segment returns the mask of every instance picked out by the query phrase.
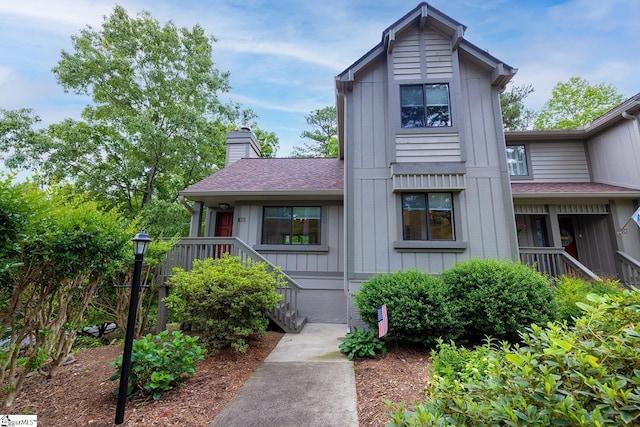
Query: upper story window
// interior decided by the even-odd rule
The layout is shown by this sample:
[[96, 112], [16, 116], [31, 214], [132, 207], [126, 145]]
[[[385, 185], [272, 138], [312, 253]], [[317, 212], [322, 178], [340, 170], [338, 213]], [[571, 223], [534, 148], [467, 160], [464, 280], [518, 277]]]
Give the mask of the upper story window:
[[450, 127], [451, 123], [449, 85], [445, 83], [437, 84], [404, 85], [400, 87], [401, 117], [401, 126], [404, 128], [421, 127]]
[[263, 215], [262, 236], [262, 244], [291, 245], [320, 245], [321, 207], [264, 207]]
[[403, 240], [455, 240], [454, 231], [453, 198], [451, 193], [441, 193], [406, 193], [402, 194], [402, 213], [403, 235]]
[[524, 177], [529, 176], [529, 170], [527, 160], [526, 145], [506, 145], [506, 151], [507, 163], [510, 176], [519, 177]]

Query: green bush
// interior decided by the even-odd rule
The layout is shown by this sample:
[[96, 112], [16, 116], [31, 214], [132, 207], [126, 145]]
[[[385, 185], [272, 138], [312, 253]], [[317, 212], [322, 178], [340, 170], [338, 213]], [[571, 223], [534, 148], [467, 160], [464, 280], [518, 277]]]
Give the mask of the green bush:
[[[393, 421], [390, 426], [464, 426], [479, 425], [522, 426], [573, 425], [577, 426], [636, 425], [640, 424], [640, 372], [637, 355], [640, 350], [640, 289], [612, 296], [589, 294], [587, 303], [577, 302], [583, 313], [574, 326], [549, 323], [546, 328], [533, 325], [521, 334], [523, 345], [510, 346], [504, 342], [499, 350], [489, 343], [478, 349], [482, 357], [463, 355], [466, 350], [458, 349], [463, 354], [451, 357], [452, 347], [442, 355], [434, 355], [434, 370], [427, 389], [427, 400], [408, 412], [402, 403], [390, 415]], [[460, 378], [439, 375], [446, 369], [449, 359], [458, 364], [459, 359], [465, 359], [477, 368], [480, 373]]]
[[558, 280], [556, 287], [556, 299], [559, 310], [559, 319], [574, 324], [574, 318], [582, 314], [580, 308], [575, 304], [578, 302], [586, 302], [586, 298], [588, 294], [592, 293], [600, 295], [609, 294], [620, 294], [624, 291], [620, 286], [618, 281], [610, 280], [605, 280], [601, 282], [593, 281], [588, 281], [578, 278], [563, 276]]
[[250, 261], [226, 255], [222, 258], [195, 261], [191, 271], [178, 270], [169, 280], [171, 287], [170, 295], [165, 299], [168, 307], [186, 322], [191, 323], [192, 327], [203, 331], [203, 338], [208, 348], [213, 350], [229, 346], [240, 352], [246, 351], [247, 347], [246, 339], [253, 334], [265, 335], [268, 324], [268, 313], [282, 297], [276, 290], [281, 280], [279, 270], [269, 271], [266, 263]]
[[[185, 336], [179, 331], [175, 331], [171, 336], [165, 331], [155, 336], [149, 334], [139, 340], [134, 341], [132, 350], [130, 375], [129, 379], [128, 396], [137, 391], [152, 395], [154, 400], [160, 399], [162, 393], [182, 383], [184, 374], [193, 375], [196, 369], [195, 362], [204, 359], [204, 350], [196, 344], [198, 337]], [[116, 371], [110, 379], [114, 381], [120, 379], [122, 364], [122, 355], [112, 364], [116, 367]]]
[[476, 347], [475, 349], [469, 349], [457, 346], [453, 341], [446, 343], [441, 340], [438, 341], [437, 348], [431, 352], [432, 362], [431, 369], [433, 373], [450, 381], [462, 381], [477, 380], [485, 376], [490, 366], [490, 361], [494, 348], [492, 338], [488, 337], [485, 341], [486, 345]]
[[389, 334], [395, 336], [399, 339], [424, 345], [434, 345], [439, 337], [448, 340], [454, 338], [460, 331], [460, 324], [451, 314], [445, 297], [446, 291], [441, 280], [429, 274], [415, 270], [409, 270], [392, 273], [375, 275], [361, 285], [360, 289], [354, 296], [354, 302], [359, 311], [361, 320], [373, 328], [377, 328], [377, 307], [386, 304], [389, 318]]
[[344, 340], [339, 346], [340, 351], [345, 354], [346, 354], [349, 360], [353, 360], [354, 357], [362, 357], [375, 358], [377, 354], [385, 354], [387, 350], [384, 342], [378, 338], [376, 334], [371, 329], [359, 329], [354, 326], [354, 331], [347, 334]]
[[458, 264], [440, 275], [447, 288], [447, 297], [454, 316], [464, 325], [464, 338], [474, 341], [479, 341], [486, 336], [514, 341], [518, 339], [519, 332], [532, 323], [544, 324], [557, 318], [557, 308], [553, 291], [546, 277], [525, 265], [507, 260], [484, 260], [475, 259]]

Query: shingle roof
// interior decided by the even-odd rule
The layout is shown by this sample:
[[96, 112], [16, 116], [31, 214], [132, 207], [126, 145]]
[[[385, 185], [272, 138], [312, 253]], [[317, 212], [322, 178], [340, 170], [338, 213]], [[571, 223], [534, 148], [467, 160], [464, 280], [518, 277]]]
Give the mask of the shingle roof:
[[578, 197], [605, 197], [609, 195], [618, 197], [622, 196], [637, 197], [640, 193], [640, 189], [635, 189], [624, 187], [592, 182], [584, 183], [515, 183], [511, 182], [512, 194], [515, 196], [523, 196], [538, 197], [542, 196], [557, 197], [575, 196]]
[[343, 173], [344, 168], [342, 160], [333, 158], [246, 158], [237, 161], [223, 169], [183, 190], [181, 194], [187, 195], [194, 193], [202, 194], [209, 192], [259, 192], [274, 193], [293, 191], [323, 192], [328, 191], [343, 191], [344, 187]]

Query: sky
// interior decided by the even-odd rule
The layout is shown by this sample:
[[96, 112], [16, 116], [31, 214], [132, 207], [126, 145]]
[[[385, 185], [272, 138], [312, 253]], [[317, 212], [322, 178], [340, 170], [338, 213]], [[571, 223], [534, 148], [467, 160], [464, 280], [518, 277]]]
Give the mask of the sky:
[[[0, 0], [0, 109], [33, 108], [46, 125], [68, 118], [80, 119], [80, 113], [91, 99], [64, 92], [51, 71], [59, 59], [62, 50], [71, 51], [71, 37], [88, 25], [98, 29], [117, 3], [134, 16], [144, 9], [161, 23], [171, 20], [178, 26], [191, 28], [197, 23], [218, 40], [213, 44], [213, 58], [217, 69], [230, 72], [231, 91], [220, 98], [237, 102], [257, 113], [259, 128], [276, 133], [280, 141], [277, 157], [289, 156], [292, 148], [303, 143], [300, 134], [309, 128], [304, 119], [314, 110], [335, 104], [334, 77], [379, 43], [384, 30], [420, 3], [416, 0], [322, 0], [119, 0]], [[640, 0], [431, 0], [429, 4], [467, 27], [465, 39], [519, 70], [514, 79], [516, 85], [531, 84], [536, 91], [525, 100], [528, 107], [538, 111], [549, 98], [556, 83], [578, 76], [594, 84], [613, 84], [626, 98], [640, 92]]]

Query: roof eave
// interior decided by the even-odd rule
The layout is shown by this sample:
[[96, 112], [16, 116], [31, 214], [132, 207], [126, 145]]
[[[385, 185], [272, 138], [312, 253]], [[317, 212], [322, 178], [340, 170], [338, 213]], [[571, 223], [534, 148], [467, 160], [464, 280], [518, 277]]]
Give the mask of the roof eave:
[[412, 10], [406, 14], [382, 32], [382, 36], [381, 41], [365, 54], [336, 77], [336, 88], [339, 94], [350, 90], [356, 74], [386, 52], [392, 50], [396, 35], [418, 20], [420, 28], [424, 28], [428, 24], [433, 26], [450, 37], [453, 41], [452, 45], [454, 49], [458, 48], [467, 27], [438, 10], [425, 2], [422, 2]]
[[519, 71], [515, 68], [508, 65], [491, 55], [486, 51], [481, 49], [464, 39], [462, 39], [459, 48], [460, 51], [465, 53], [478, 65], [491, 72], [491, 85], [495, 87], [502, 91], [515, 75]]
[[207, 197], [230, 197], [234, 196], [243, 197], [271, 197], [275, 196], [282, 197], [313, 196], [323, 197], [330, 196], [343, 196], [344, 192], [341, 188], [340, 190], [298, 190], [276, 191], [253, 190], [249, 191], [184, 191], [178, 192], [179, 196], [183, 196], [188, 199]]
[[512, 197], [515, 199], [523, 198], [530, 199], [537, 199], [542, 198], [546, 199], [553, 198], [563, 198], [576, 199], [595, 198], [615, 199], [626, 198], [636, 198], [640, 196], [640, 191], [620, 192], [586, 192], [582, 193], [572, 192], [516, 192], [512, 190]]
[[505, 139], [507, 143], [521, 141], [537, 141], [542, 140], [546, 141], [553, 140], [580, 140], [586, 138], [586, 133], [584, 129], [578, 128], [579, 129], [559, 130], [536, 130], [514, 131], [505, 131]]

